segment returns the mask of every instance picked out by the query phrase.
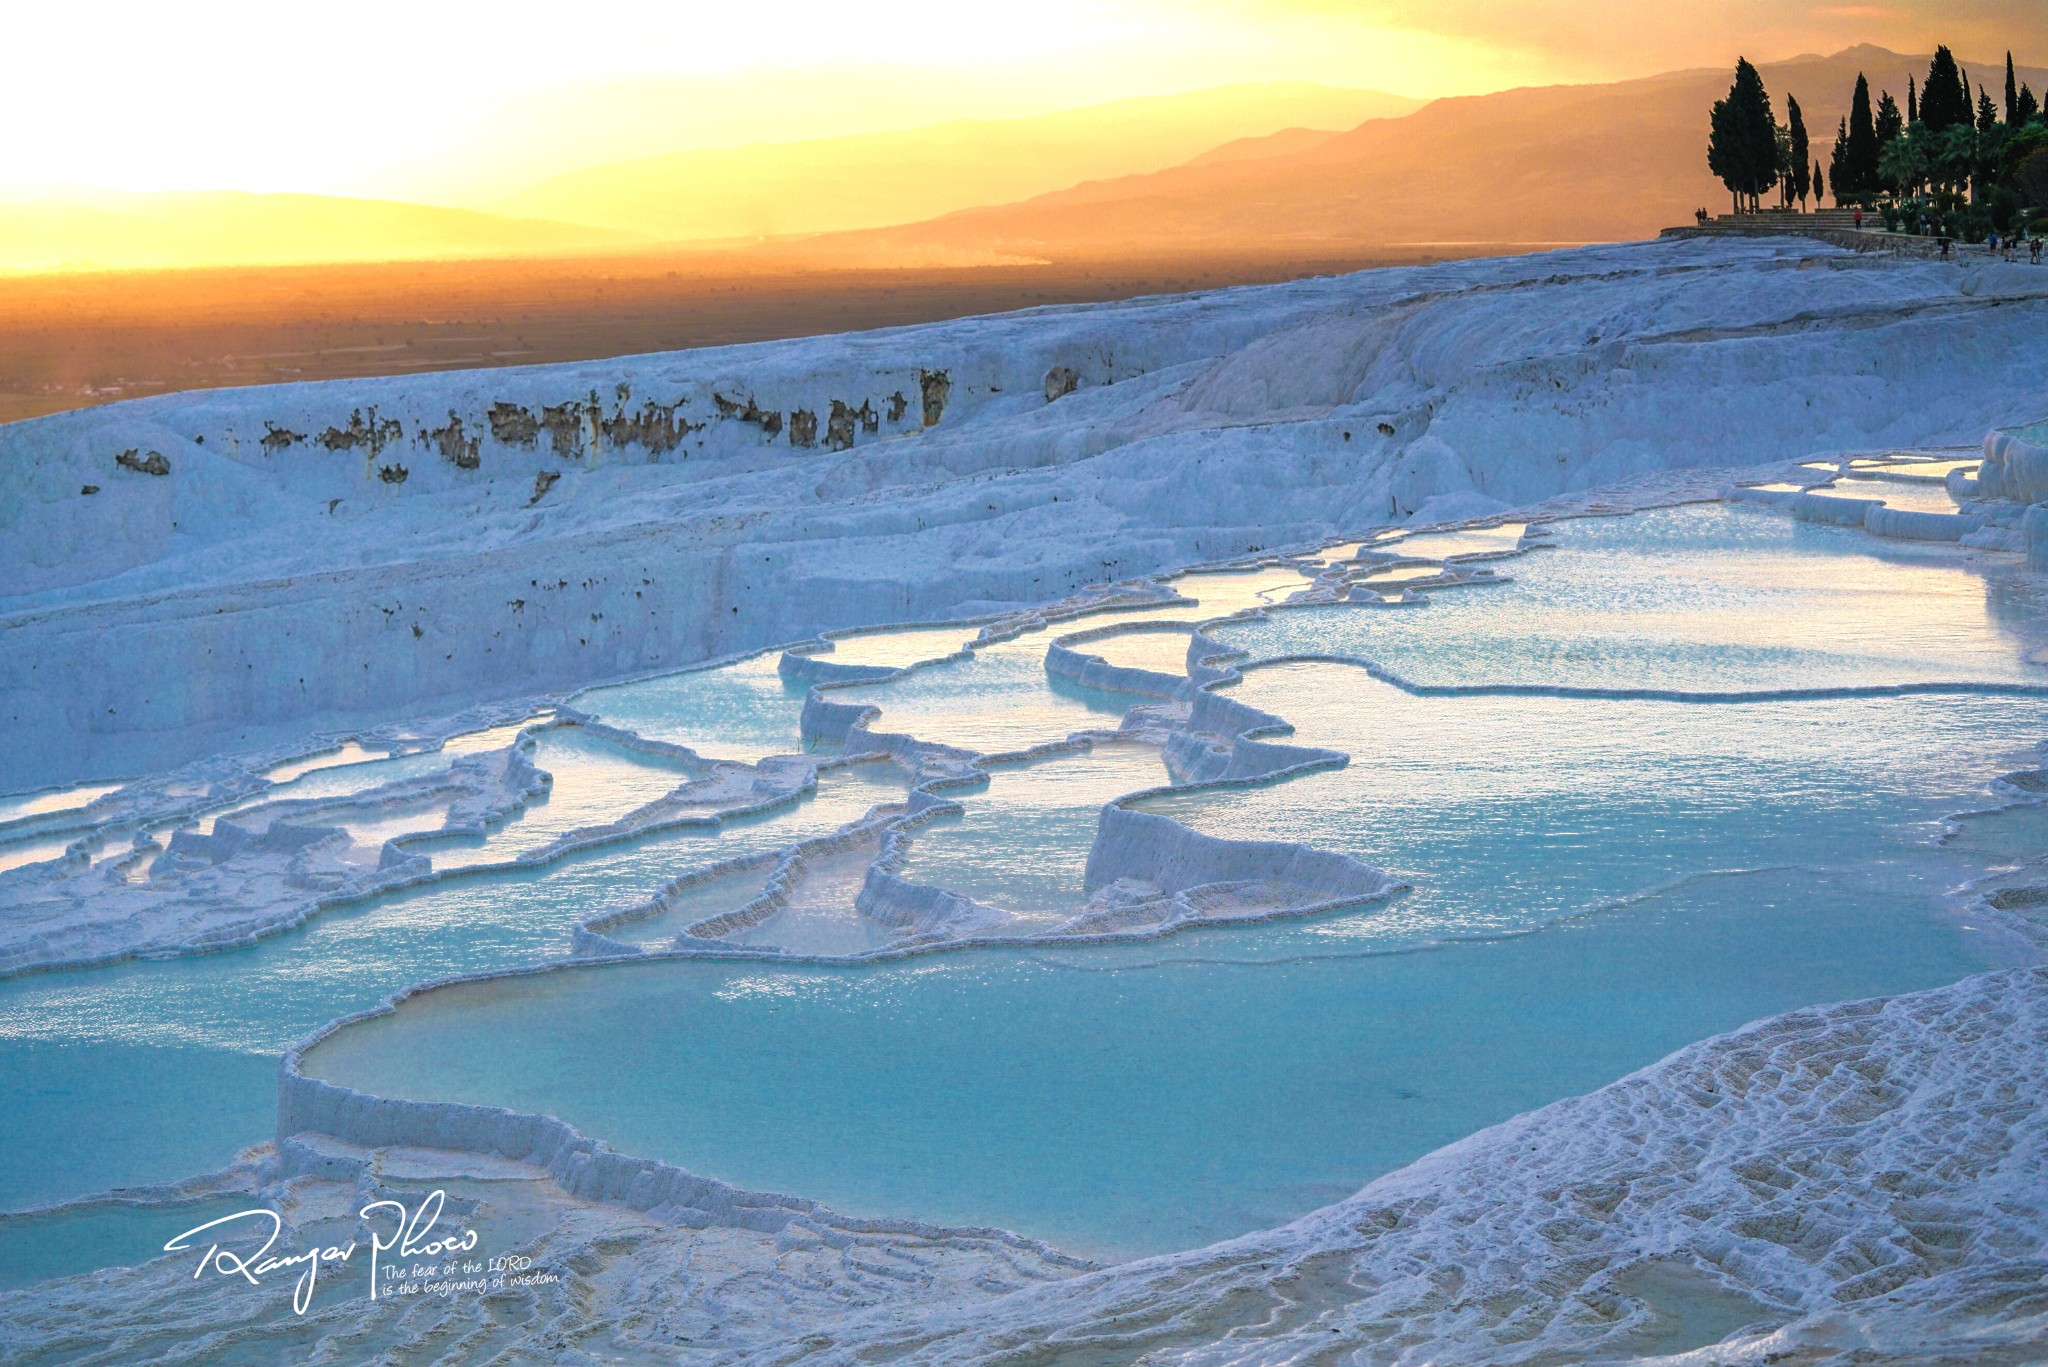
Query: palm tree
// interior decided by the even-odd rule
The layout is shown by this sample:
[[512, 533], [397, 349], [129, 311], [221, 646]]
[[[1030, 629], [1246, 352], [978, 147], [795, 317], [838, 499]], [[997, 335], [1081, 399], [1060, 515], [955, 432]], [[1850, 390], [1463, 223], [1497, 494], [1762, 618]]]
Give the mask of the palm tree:
[[1924, 136], [1900, 136], [1884, 145], [1879, 155], [1879, 171], [1884, 181], [1900, 196], [1908, 195], [1926, 179], [1929, 170]]

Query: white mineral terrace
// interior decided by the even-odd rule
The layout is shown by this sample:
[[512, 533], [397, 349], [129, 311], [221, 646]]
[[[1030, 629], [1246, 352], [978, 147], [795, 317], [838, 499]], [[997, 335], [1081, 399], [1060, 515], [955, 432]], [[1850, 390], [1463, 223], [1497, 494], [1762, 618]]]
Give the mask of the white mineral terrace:
[[[1604, 248], [582, 366], [176, 396], [0, 428], [0, 631], [0, 1059], [0, 1356], [11, 1362], [525, 1361], [851, 1362], [2033, 1362], [2040, 1355], [2048, 1238], [2048, 766], [2048, 426], [2048, 293], [2026, 269], [1867, 258], [1790, 240]], [[362, 1261], [328, 1263], [301, 1314], [287, 1273], [198, 1280], [171, 1236], [254, 1206], [278, 1213], [284, 1252], [369, 1240], [366, 1203], [441, 1193], [482, 1257], [532, 1260], [529, 1278], [373, 1301]], [[76, 492], [131, 446], [171, 464]], [[764, 411], [836, 415], [808, 450]], [[1054, 364], [1084, 384], [1046, 402]]]

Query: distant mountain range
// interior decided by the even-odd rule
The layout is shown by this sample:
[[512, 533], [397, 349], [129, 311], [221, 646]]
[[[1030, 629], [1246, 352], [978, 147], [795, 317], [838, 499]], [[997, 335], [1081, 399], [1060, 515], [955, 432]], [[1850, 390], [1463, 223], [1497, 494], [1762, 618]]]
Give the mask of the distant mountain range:
[[[482, 210], [299, 195], [99, 193], [0, 205], [0, 270], [546, 255], [716, 247], [802, 266], [965, 265], [995, 261], [1165, 258], [1196, 255], [1334, 259], [1643, 238], [1727, 199], [1704, 165], [1709, 107], [1729, 86], [1730, 70], [1715, 67], [1608, 84], [1531, 88], [1424, 103], [1369, 90], [1292, 83], [1230, 86], [1019, 119], [962, 120], [899, 132], [690, 152], [592, 167], [548, 180]], [[1815, 159], [1825, 164], [1858, 71], [1899, 99], [1929, 59], [1864, 46], [1760, 67], [1782, 121], [1788, 93], [1801, 101]], [[2003, 59], [1966, 63], [1972, 82], [2002, 95]], [[2048, 70], [2022, 67], [2021, 76], [2048, 95]]]
[[[1413, 110], [1421, 102], [1383, 93], [1299, 82], [1228, 86], [1016, 119], [955, 121], [907, 131], [682, 153], [590, 168], [546, 181], [498, 205], [452, 208], [342, 197], [224, 192], [141, 194], [84, 189], [0, 204], [0, 272], [552, 255], [637, 250], [661, 244], [750, 243], [764, 236], [815, 233], [909, 222], [969, 206], [1006, 202], [1090, 179], [1166, 168], [1227, 142], [1293, 129], [1345, 130], [1366, 119]], [[970, 248], [961, 260], [987, 258]], [[960, 255], [929, 247], [924, 255]]]
[[[922, 223], [819, 241], [811, 249], [853, 259], [913, 261], [972, 246], [1004, 256], [1063, 260], [1199, 253], [1299, 254], [1482, 244], [1537, 246], [1639, 238], [1690, 219], [1695, 207], [1726, 208], [1727, 193], [1706, 169], [1709, 106], [1728, 91], [1730, 69], [1680, 71], [1620, 83], [1533, 88], [1435, 101], [1406, 116], [1374, 119], [1333, 137], [1289, 132], [1223, 147], [1166, 171], [1083, 184], [1016, 204], [973, 209]], [[1804, 57], [1760, 67], [1781, 122], [1788, 93], [1800, 100], [1815, 158], [1825, 165], [1859, 71], [1904, 104], [1907, 78], [1924, 76], [1929, 59], [1862, 45], [1828, 57]], [[1971, 81], [2003, 92], [2003, 58], [1969, 66]], [[2048, 71], [2020, 69], [2037, 91], [2048, 89]]]
[[1006, 203], [1094, 179], [1164, 170], [1235, 140], [1271, 135], [1305, 137], [1352, 128], [1366, 120], [1408, 113], [1423, 102], [1375, 91], [1296, 83], [1234, 85], [1168, 96], [1136, 98], [1031, 118], [958, 120], [905, 131], [690, 152], [598, 166], [554, 178], [487, 208], [678, 241], [753, 239], [903, 224], [976, 206]]

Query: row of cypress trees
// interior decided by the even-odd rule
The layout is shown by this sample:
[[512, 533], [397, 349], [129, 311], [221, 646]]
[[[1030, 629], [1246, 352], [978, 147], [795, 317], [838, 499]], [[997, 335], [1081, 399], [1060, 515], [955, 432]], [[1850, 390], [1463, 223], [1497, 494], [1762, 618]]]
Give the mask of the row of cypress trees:
[[1769, 95], [1754, 65], [1739, 59], [1729, 95], [1714, 104], [1710, 122], [1708, 165], [1733, 195], [1736, 212], [1759, 210], [1762, 196], [1776, 187], [1785, 203], [1821, 198], [1831, 188], [1837, 205], [1892, 203], [1923, 195], [1945, 212], [1972, 205], [1998, 209], [2001, 220], [2027, 205], [2029, 176], [2021, 173], [2020, 161], [2048, 149], [2048, 119], [2030, 86], [2017, 80], [2011, 54], [2007, 53], [2003, 111], [1980, 85], [1973, 99], [1969, 78], [1945, 45], [1936, 50], [1924, 82], [1909, 81], [1904, 112], [1887, 90], [1873, 103], [1868, 79], [1859, 72], [1848, 115], [1840, 121], [1827, 170], [1813, 160], [1798, 101], [1787, 96], [1787, 124], [1776, 124]]

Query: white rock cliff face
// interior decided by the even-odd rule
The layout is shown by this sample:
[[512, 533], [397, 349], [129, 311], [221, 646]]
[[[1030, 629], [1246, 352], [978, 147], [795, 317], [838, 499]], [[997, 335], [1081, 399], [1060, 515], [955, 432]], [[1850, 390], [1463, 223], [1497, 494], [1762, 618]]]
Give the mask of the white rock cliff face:
[[861, 622], [957, 616], [1054, 599], [1082, 585], [1395, 521], [1476, 515], [1676, 467], [1729, 467], [1811, 451], [1979, 441], [1987, 428], [2033, 419], [2048, 388], [2048, 358], [2034, 342], [2048, 313], [2048, 282], [2020, 267], [1901, 262], [1791, 242], [1640, 244], [994, 317], [874, 333], [564, 366], [176, 395], [0, 428], [0, 767], [12, 788], [166, 766], [203, 753], [686, 663]]

